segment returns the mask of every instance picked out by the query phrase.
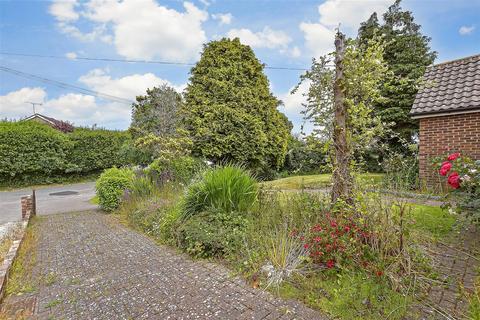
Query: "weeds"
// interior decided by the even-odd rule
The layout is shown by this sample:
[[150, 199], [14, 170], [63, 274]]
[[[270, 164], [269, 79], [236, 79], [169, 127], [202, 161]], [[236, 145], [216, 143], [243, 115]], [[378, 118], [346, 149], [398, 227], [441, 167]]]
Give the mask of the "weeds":
[[30, 221], [30, 223], [26, 230], [23, 241], [12, 267], [9, 279], [8, 279], [6, 291], [7, 295], [34, 292], [37, 285], [33, 279], [33, 271], [36, 264], [36, 252], [38, 223], [39, 217], [34, 216]]

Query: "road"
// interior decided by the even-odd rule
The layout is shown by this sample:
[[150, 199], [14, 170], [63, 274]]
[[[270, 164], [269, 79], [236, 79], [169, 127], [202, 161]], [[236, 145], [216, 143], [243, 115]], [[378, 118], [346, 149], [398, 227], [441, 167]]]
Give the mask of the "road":
[[[42, 187], [36, 190], [37, 206], [37, 214], [42, 215], [57, 213], [89, 210], [96, 209], [98, 206], [89, 202], [95, 196], [95, 182], [87, 182], [74, 184], [46, 187]], [[31, 189], [25, 188], [12, 191], [4, 191], [0, 192], [0, 224], [21, 220], [21, 212], [20, 199], [22, 196], [31, 194]]]

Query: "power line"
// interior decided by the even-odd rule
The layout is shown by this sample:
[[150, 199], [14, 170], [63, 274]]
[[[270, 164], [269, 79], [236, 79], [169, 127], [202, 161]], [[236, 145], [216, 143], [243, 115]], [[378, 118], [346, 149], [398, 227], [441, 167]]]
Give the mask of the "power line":
[[113, 101], [127, 104], [131, 104], [135, 102], [134, 101], [109, 94], [99, 92], [74, 85], [59, 81], [35, 75], [17, 70], [9, 68], [4, 66], [0, 66], [0, 71], [2, 71], [21, 77], [33, 80], [52, 85], [62, 88], [66, 89], [70, 89], [86, 94]]
[[[110, 62], [135, 63], [154, 64], [172, 65], [183, 66], [194, 66], [194, 63], [176, 62], [167, 61], [151, 60], [140, 60], [124, 59], [87, 57], [81, 57], [69, 58], [65, 56], [50, 55], [30, 54], [24, 53], [4, 52], [0, 52], [1, 55], [18, 56], [30, 57], [58, 59], [69, 60], [73, 61], [74, 60], [99, 61]], [[284, 67], [264, 65], [265, 69], [282, 70], [301, 71], [305, 71], [309, 69], [304, 68]]]

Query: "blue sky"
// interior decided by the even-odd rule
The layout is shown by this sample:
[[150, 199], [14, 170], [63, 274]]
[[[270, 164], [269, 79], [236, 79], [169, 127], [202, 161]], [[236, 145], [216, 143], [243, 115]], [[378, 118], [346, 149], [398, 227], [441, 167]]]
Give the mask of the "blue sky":
[[[79, 60], [74, 57], [93, 57], [138, 60], [156, 60], [193, 63], [197, 60], [203, 43], [223, 37], [240, 37], [241, 41], [252, 46], [258, 58], [267, 65], [296, 68], [308, 68], [311, 58], [330, 51], [333, 45], [333, 29], [340, 23], [342, 30], [351, 36], [355, 35], [360, 22], [364, 20], [374, 11], [382, 13], [394, 0], [328, 0], [318, 1], [256, 0], [227, 1], [215, 0], [169, 1], [164, 0], [16, 1], [4, 1], [0, 2], [0, 51], [4, 52], [59, 56], [63, 59], [15, 56], [0, 54], [0, 66], [63, 82], [129, 100], [142, 93], [148, 88], [166, 82], [182, 91], [188, 80], [190, 66], [168, 65]], [[97, 124], [106, 128], [126, 129], [130, 121], [130, 106], [126, 103], [101, 98], [0, 71], [0, 118], [21, 118], [31, 114], [31, 107], [25, 101], [41, 102], [38, 112], [80, 125]], [[480, 0], [427, 0], [423, 1], [404, 0], [401, 6], [413, 12], [417, 23], [421, 23], [423, 33], [432, 38], [431, 47], [439, 53], [436, 63], [480, 53]], [[298, 81], [301, 71], [269, 69], [265, 71], [270, 80], [272, 92], [286, 103], [279, 109], [291, 119], [297, 132], [302, 121], [300, 115], [302, 94], [290, 95], [289, 91]]]

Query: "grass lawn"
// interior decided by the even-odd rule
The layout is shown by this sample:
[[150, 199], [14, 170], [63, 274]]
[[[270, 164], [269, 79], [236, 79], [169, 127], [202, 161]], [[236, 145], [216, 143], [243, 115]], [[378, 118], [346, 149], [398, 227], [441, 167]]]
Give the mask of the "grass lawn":
[[[267, 188], [284, 190], [307, 189], [312, 189], [323, 188], [328, 187], [331, 183], [331, 174], [320, 174], [316, 175], [293, 176], [276, 180], [264, 182], [263, 181], [262, 185]], [[372, 184], [377, 184], [382, 182], [383, 174], [364, 173], [366, 174], [359, 174], [358, 179], [362, 182]]]
[[427, 234], [431, 236], [435, 239], [447, 238], [453, 230], [457, 220], [455, 216], [450, 214], [447, 210], [437, 206], [431, 206], [415, 204], [412, 204], [412, 217], [414, 221], [413, 229]]

